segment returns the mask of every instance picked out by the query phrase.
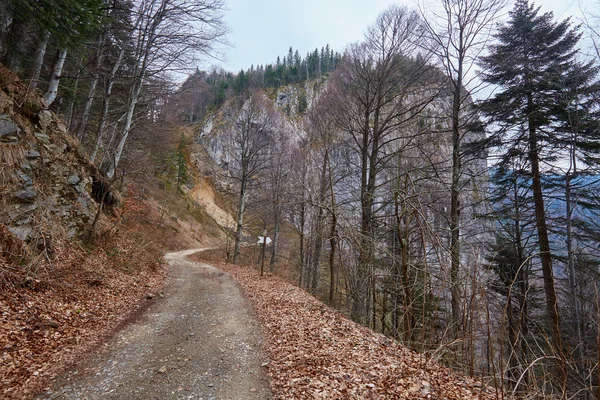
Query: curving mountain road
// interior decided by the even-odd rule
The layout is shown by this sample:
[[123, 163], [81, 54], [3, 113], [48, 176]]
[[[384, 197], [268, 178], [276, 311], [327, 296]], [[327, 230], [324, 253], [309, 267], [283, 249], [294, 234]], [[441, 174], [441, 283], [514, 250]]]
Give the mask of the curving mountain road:
[[170, 267], [164, 297], [147, 300], [155, 302], [133, 322], [125, 327], [96, 354], [92, 355], [55, 382], [55, 390], [44, 394], [41, 398], [48, 399], [231, 399], [271, 399], [268, 378], [261, 366], [260, 329], [252, 310], [236, 282], [228, 275], [209, 265], [188, 261], [186, 256], [205, 249], [196, 249], [165, 255]]

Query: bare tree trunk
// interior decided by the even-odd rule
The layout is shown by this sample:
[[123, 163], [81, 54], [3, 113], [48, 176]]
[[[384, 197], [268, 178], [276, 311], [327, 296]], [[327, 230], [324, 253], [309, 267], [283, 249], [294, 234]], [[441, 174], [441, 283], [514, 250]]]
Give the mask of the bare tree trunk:
[[246, 205], [245, 202], [246, 193], [245, 192], [246, 188], [242, 188], [240, 191], [240, 195], [239, 202], [237, 219], [235, 233], [235, 243], [233, 249], [233, 263], [237, 265], [240, 255], [240, 249], [242, 241], [242, 232], [244, 225], [244, 209]]
[[[113, 123], [112, 133], [111, 134], [109, 142], [106, 147], [108, 149], [112, 148], [113, 143], [117, 135], [117, 127], [118, 123]], [[107, 152], [104, 152], [102, 156], [101, 162], [97, 165], [101, 166], [104, 165], [106, 158], [108, 154]]]
[[36, 91], [39, 81], [46, 51], [50, 35], [49, 31], [45, 30], [43, 34], [42, 40], [39, 45], [37, 50], [34, 64], [33, 68], [33, 72], [30, 83], [30, 89], [33, 93]]
[[241, 185], [240, 193], [238, 201], [238, 206], [236, 228], [235, 239], [233, 260], [233, 264], [237, 264], [239, 257], [240, 253], [242, 236], [243, 228], [243, 215], [245, 210], [245, 206], [246, 188], [245, 179], [243, 179]]
[[132, 126], [134, 113], [138, 102], [144, 78], [145, 78], [150, 60], [151, 50], [153, 50], [154, 41], [156, 40], [156, 31], [161, 22], [164, 22], [164, 13], [167, 6], [168, 2], [163, 1], [154, 15], [140, 16], [139, 24], [142, 25], [142, 19], [147, 18], [146, 25], [142, 30], [141, 36], [137, 38], [136, 49], [136, 54], [137, 58], [132, 79], [132, 85], [128, 101], [126, 117], [120, 140], [107, 173], [108, 178], [113, 176], [119, 163]]
[[57, 97], [59, 84], [62, 71], [67, 54], [67, 49], [60, 49], [57, 60], [53, 68], [53, 72], [49, 81], [48, 88], [43, 98], [44, 103], [46, 107], [50, 107]]
[[114, 175], [117, 167], [120, 160], [132, 126], [134, 113], [138, 101], [141, 88], [141, 80], [138, 86], [134, 86], [129, 100], [127, 113], [124, 126], [122, 130], [122, 135], [116, 150], [114, 154], [113, 160], [106, 175], [110, 178]]
[[266, 237], [267, 239], [267, 233], [266, 224], [265, 222], [265, 227], [263, 231], [263, 240], [261, 253], [261, 257], [260, 276], [263, 277], [264, 275], [264, 266], [266, 254], [265, 255], [266, 250], [266, 246], [267, 242]]
[[272, 246], [271, 250], [270, 267], [270, 272], [275, 274], [276, 270], [276, 266], [278, 255], [278, 250], [279, 240], [281, 225], [281, 217], [278, 212], [276, 215], [274, 227]]
[[336, 250], [338, 245], [337, 234], [337, 216], [335, 210], [332, 210], [332, 217], [330, 231], [330, 239], [329, 237], [330, 245], [329, 263], [330, 275], [329, 302], [330, 307], [334, 305], [336, 289], [337, 281], [337, 271], [335, 263]]
[[101, 61], [97, 60], [96, 71], [92, 80], [89, 88], [88, 93], [77, 132], [77, 138], [81, 141], [83, 140], [87, 126], [92, 107], [96, 89], [98, 83], [99, 77], [99, 73], [98, 71], [101, 65]]
[[334, 190], [332, 169], [327, 148], [326, 151], [326, 156], [328, 160], [328, 170], [329, 184], [331, 199], [331, 222], [329, 238], [330, 244], [329, 264], [330, 272], [329, 306], [334, 306], [337, 279], [337, 271], [335, 263], [336, 250], [338, 245], [337, 228], [337, 216], [335, 194]]
[[412, 298], [409, 265], [409, 246], [410, 218], [406, 215], [407, 211], [405, 206], [402, 212], [400, 212], [400, 204], [398, 191], [395, 196], [396, 233], [400, 246], [401, 256], [400, 263], [402, 276], [404, 317], [403, 315], [404, 329], [404, 339], [406, 343], [410, 343], [412, 336], [412, 328], [414, 324], [412, 310]]
[[451, 304], [453, 331], [457, 337], [462, 328], [461, 323], [460, 299], [461, 295], [459, 278], [460, 264], [460, 181], [461, 170], [460, 147], [460, 120], [459, 120], [462, 98], [462, 58], [459, 59], [458, 78], [453, 87], [454, 93], [452, 111], [452, 167], [450, 220], [451, 242], [450, 248], [451, 254]]
[[323, 244], [323, 234], [325, 218], [325, 211], [324, 206], [327, 196], [327, 176], [328, 158], [326, 154], [323, 160], [320, 177], [320, 184], [317, 202], [317, 214], [315, 226], [315, 235], [311, 269], [312, 273], [311, 290], [314, 293], [318, 285], [318, 278], [320, 274], [320, 270], [321, 252]]
[[571, 185], [572, 178], [577, 176], [577, 166], [576, 162], [577, 158], [575, 152], [575, 143], [576, 139], [574, 136], [571, 141], [570, 158], [570, 165], [569, 170], [566, 175], [565, 190], [566, 207], [567, 241], [568, 271], [569, 290], [570, 294], [571, 306], [573, 308], [574, 322], [577, 334], [576, 357], [580, 363], [580, 367], [584, 369], [583, 377], [587, 375], [587, 368], [584, 361], [583, 346], [583, 340], [580, 311], [579, 296], [578, 289], [576, 284], [575, 263], [575, 255], [573, 247], [573, 234], [572, 230], [574, 205], [572, 200]]
[[23, 54], [23, 50], [30, 41], [27, 24], [18, 20], [13, 19], [7, 35], [7, 45], [6, 47], [7, 51], [4, 56], [3, 63], [12, 71], [17, 74], [19, 73], [21, 64], [21, 58]]
[[281, 226], [282, 213], [281, 208], [281, 198], [283, 166], [282, 158], [284, 154], [280, 154], [277, 161], [276, 169], [275, 184], [273, 196], [274, 214], [274, 227], [273, 240], [271, 249], [270, 268], [270, 273], [275, 273], [276, 265], [278, 256], [279, 238]]
[[304, 233], [306, 222], [306, 203], [304, 197], [304, 187], [302, 196], [303, 198], [301, 202], [300, 209], [300, 219], [299, 238], [300, 240], [299, 247], [300, 256], [299, 254], [300, 262], [300, 272], [299, 281], [302, 288], [306, 286], [306, 281], [305, 276], [306, 272], [305, 267], [305, 233]]
[[68, 109], [67, 125], [69, 128], [69, 132], [73, 132], [74, 128], [73, 126], [74, 106], [75, 108], [76, 95], [79, 84], [80, 79], [82, 70], [83, 56], [81, 56], [77, 64], [78, 73], [76, 75], [75, 81], [73, 87], [73, 95], [71, 96], [71, 100]]
[[93, 152], [90, 159], [93, 163], [101, 146], [103, 136], [107, 121], [110, 104], [112, 93], [112, 89], [115, 81], [115, 77], [121, 65], [127, 46], [123, 45], [120, 50], [118, 58], [108, 74], [105, 78], [105, 84], [103, 98], [103, 102], [96, 133], [96, 139]]

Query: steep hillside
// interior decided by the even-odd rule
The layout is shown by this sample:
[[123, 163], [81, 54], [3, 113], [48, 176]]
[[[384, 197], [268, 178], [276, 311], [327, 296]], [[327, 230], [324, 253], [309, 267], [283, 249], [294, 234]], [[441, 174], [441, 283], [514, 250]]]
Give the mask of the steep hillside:
[[[98, 344], [135, 310], [150, 303], [151, 293], [159, 293], [165, 274], [162, 257], [165, 250], [177, 250], [213, 243], [220, 234], [214, 223], [201, 207], [194, 205], [184, 196], [172, 191], [147, 189], [153, 186], [132, 178], [111, 182], [102, 177], [57, 116], [41, 107], [40, 100], [27, 92], [27, 88], [14, 74], [0, 66], [0, 295], [0, 398], [28, 398], [41, 389], [59, 371]], [[101, 200], [105, 212], [98, 213]]]
[[261, 278], [258, 271], [250, 266], [238, 266], [221, 262], [222, 252], [212, 252], [197, 253], [191, 258], [201, 261], [207, 260], [233, 276], [241, 285], [247, 297], [251, 300], [260, 320], [266, 343], [266, 350], [269, 360], [262, 365], [268, 370], [274, 398], [279, 399], [449, 399], [456, 400], [479, 399], [497, 399], [503, 397], [501, 389], [485, 385], [479, 380], [461, 374], [440, 365], [442, 349], [420, 354], [381, 334], [360, 326], [292, 284], [270, 274]]

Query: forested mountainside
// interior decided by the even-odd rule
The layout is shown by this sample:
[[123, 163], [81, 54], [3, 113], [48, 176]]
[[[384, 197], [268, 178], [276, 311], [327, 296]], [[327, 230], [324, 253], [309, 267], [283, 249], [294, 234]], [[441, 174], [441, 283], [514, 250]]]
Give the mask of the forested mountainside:
[[[355, 321], [393, 337], [420, 351], [440, 351], [448, 364], [471, 373], [501, 371], [505, 384], [515, 392], [551, 393], [539, 385], [551, 381], [557, 391], [572, 384], [591, 394], [597, 353], [594, 286], [598, 279], [597, 166], [597, 66], [570, 58], [577, 45], [577, 30], [566, 21], [558, 22], [526, 1], [518, 1], [482, 62], [487, 69], [483, 79], [505, 90], [485, 101], [475, 101], [463, 69], [473, 64], [458, 66], [453, 52], [448, 47], [428, 54], [425, 39], [417, 33], [421, 17], [403, 8], [393, 8], [382, 14], [360, 43], [348, 47], [333, 72], [304, 81], [265, 87], [261, 80], [265, 72], [254, 72], [258, 78], [231, 90], [222, 103], [179, 102], [187, 121], [197, 121], [197, 138], [218, 165], [219, 186], [230, 193], [237, 205], [237, 224], [229, 253], [234, 263], [245, 257], [241, 243], [262, 234], [264, 229], [273, 240], [267, 262], [272, 273], [281, 273], [311, 293], [347, 313]], [[531, 40], [531, 34], [554, 33], [552, 52], [540, 38], [539, 51], [545, 62], [529, 61], [518, 40]], [[210, 84], [209, 75], [196, 71], [182, 86], [182, 96], [207, 100], [196, 87]], [[428, 38], [443, 46], [450, 33], [431, 33], [432, 25], [425, 22]], [[539, 71], [534, 80], [520, 87], [517, 83], [531, 67]], [[545, 63], [555, 59], [556, 77], [547, 76]], [[521, 31], [523, 20], [534, 21], [532, 31]], [[231, 81], [247, 79], [244, 70]], [[561, 84], [547, 82], [561, 78]]]
[[[265, 264], [270, 273], [280, 274], [356, 321], [471, 376], [480, 376], [499, 392], [527, 398], [592, 398], [600, 391], [598, 358], [599, 206], [597, 191], [600, 144], [598, 54], [584, 58], [581, 27], [544, 11], [528, 0], [514, 0], [506, 19], [496, 26], [506, 6], [500, 1], [442, 0], [417, 11], [395, 5], [380, 14], [359, 41], [340, 51], [326, 46], [302, 56], [292, 48], [277, 61], [233, 72], [198, 69], [179, 85], [168, 74], [188, 70], [200, 56], [216, 57], [228, 31], [223, 22], [225, 2], [218, 0], [11, 0], [0, 4], [0, 59], [3, 63], [0, 132], [2, 202], [2, 283], [33, 298], [36, 260], [56, 266], [49, 250], [47, 225], [60, 227], [50, 236], [54, 249], [78, 247], [82, 261], [89, 243], [102, 254], [104, 239], [122, 224], [117, 206], [112, 217], [100, 213], [106, 187], [119, 189], [122, 202], [131, 206], [144, 225], [183, 230], [187, 238], [207, 235], [196, 223], [212, 221], [193, 200], [212, 192], [211, 183], [222, 192], [223, 255], [235, 263]], [[272, 240], [265, 257], [246, 244], [265, 231]], [[126, 201], [139, 195], [149, 198], [149, 222], [140, 216], [140, 203]], [[12, 347], [4, 350], [3, 357], [23, 356]], [[87, 285], [104, 279], [79, 279]]]

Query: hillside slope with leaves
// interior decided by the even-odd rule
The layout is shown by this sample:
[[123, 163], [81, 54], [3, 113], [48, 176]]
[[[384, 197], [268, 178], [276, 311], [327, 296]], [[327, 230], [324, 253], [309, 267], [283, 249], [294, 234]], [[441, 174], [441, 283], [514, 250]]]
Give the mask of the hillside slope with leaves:
[[274, 396], [279, 399], [449, 399], [461, 400], [470, 399], [500, 399], [500, 393], [476, 380], [465, 376], [440, 365], [432, 355], [426, 356], [410, 350], [389, 338], [353, 322], [338, 312], [328, 307], [301, 289], [278, 277], [268, 274], [261, 278], [257, 271], [247, 266], [238, 266], [221, 262], [222, 254], [206, 252], [191, 256], [198, 260], [207, 260], [232, 275], [241, 285], [245, 293], [251, 300], [259, 317], [266, 341], [266, 351], [270, 360], [266, 366], [272, 379], [271, 385]]
[[[90, 162], [79, 144], [56, 115], [42, 107], [41, 101], [11, 72], [0, 65], [0, 370], [0, 398], [30, 398], [46, 386], [51, 378], [82, 355], [100, 344], [134, 313], [153, 301], [147, 299], [161, 290], [166, 271], [162, 257], [164, 252], [212, 244], [219, 231], [202, 208], [193, 204], [178, 192], [157, 189], [161, 185], [136, 177], [128, 178], [126, 182], [108, 182]], [[103, 193], [107, 193], [104, 213], [97, 213]], [[97, 215], [100, 221], [92, 227]]]

